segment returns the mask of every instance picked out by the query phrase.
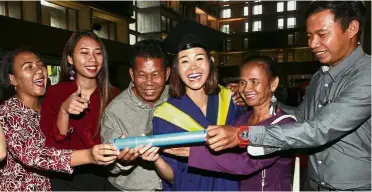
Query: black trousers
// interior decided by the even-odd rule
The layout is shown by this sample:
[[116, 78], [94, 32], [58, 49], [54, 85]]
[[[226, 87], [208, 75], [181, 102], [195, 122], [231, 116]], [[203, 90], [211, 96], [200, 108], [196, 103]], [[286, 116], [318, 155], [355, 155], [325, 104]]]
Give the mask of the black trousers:
[[51, 185], [52, 191], [113, 191], [117, 190], [108, 180], [109, 173], [104, 166], [94, 165], [82, 165], [84, 166], [79, 166], [75, 168], [74, 173], [71, 175], [60, 173], [56, 173], [51, 176]]

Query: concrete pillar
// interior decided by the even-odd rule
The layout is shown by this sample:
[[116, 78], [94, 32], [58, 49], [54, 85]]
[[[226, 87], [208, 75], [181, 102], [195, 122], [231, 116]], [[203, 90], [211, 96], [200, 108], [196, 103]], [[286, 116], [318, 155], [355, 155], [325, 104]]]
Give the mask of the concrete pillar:
[[80, 31], [85, 30], [90, 30], [91, 28], [92, 19], [93, 15], [92, 14], [92, 10], [88, 7], [81, 7], [78, 12], [79, 24], [78, 22], [79, 27], [78, 25]]
[[200, 17], [200, 24], [207, 26], [208, 24], [208, 15], [206, 14], [201, 14], [199, 15]]
[[24, 20], [37, 23], [38, 22], [37, 19], [37, 2], [35, 1], [23, 1], [23, 18]]
[[117, 26], [116, 27], [117, 41], [124, 43], [129, 43], [129, 25], [127, 20], [122, 20], [116, 23]]

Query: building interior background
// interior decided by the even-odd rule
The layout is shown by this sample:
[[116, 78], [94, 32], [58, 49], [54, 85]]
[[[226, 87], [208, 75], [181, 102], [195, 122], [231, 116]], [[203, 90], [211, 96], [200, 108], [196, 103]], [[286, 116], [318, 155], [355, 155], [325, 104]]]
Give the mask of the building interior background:
[[[284, 1], [232, 1], [226, 0], [216, 1], [97, 1], [0, 1], [0, 22], [1, 26], [0, 35], [0, 58], [8, 51], [19, 48], [28, 47], [40, 54], [42, 61], [47, 64], [49, 77], [52, 85], [58, 82], [59, 65], [64, 44], [74, 30], [93, 30], [103, 41], [108, 52], [110, 79], [112, 84], [122, 90], [126, 88], [130, 81], [128, 70], [132, 56], [130, 46], [141, 40], [148, 39], [164, 40], [169, 32], [179, 23], [184, 20], [191, 21], [198, 25], [207, 27], [223, 35], [219, 47], [212, 52], [219, 70], [220, 83], [225, 84], [238, 81], [239, 67], [245, 58], [251, 55], [269, 55], [277, 58], [280, 66], [280, 100], [289, 105], [295, 106], [300, 103], [308, 82], [313, 74], [319, 69], [320, 65], [308, 47], [304, 14], [307, 7], [311, 1], [298, 1], [294, 0]], [[364, 1], [367, 8], [366, 21], [366, 26], [361, 38], [361, 44], [367, 54], [371, 54], [371, 1]]]

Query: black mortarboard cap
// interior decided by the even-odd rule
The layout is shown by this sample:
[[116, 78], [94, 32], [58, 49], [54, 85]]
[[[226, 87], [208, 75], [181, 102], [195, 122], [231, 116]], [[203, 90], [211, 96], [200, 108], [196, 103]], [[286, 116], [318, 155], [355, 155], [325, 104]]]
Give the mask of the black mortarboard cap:
[[226, 36], [226, 34], [195, 22], [188, 20], [180, 20], [176, 26], [172, 29], [164, 40], [164, 47], [166, 52], [175, 53], [180, 52], [178, 51], [189, 49], [195, 47], [201, 47], [209, 51], [215, 50], [216, 51], [220, 51], [220, 45]]

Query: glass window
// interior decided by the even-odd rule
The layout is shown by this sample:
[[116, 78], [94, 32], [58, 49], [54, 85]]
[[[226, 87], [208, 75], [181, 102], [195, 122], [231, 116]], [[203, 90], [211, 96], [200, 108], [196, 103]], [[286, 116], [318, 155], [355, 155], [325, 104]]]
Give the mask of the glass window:
[[283, 53], [283, 49], [279, 49], [278, 52], [278, 54], [277, 58], [278, 62], [283, 62], [283, 56], [284, 58]]
[[69, 24], [68, 28], [69, 30], [76, 31], [77, 29], [77, 19], [78, 21], [77, 15], [77, 11], [72, 9], [68, 9], [68, 24], [69, 22], [68, 26]]
[[230, 18], [231, 16], [231, 9], [229, 8], [225, 8], [227, 9], [223, 9], [221, 13], [221, 18]]
[[291, 11], [296, 10], [296, 1], [295, 0], [291, 0], [287, 2], [287, 11]]
[[129, 24], [129, 29], [134, 30], [132, 31], [136, 31], [136, 22], [132, 23]]
[[164, 31], [168, 31], [172, 28], [171, 27], [172, 24], [170, 19], [164, 16], [161, 16], [161, 30]]
[[167, 31], [169, 32], [172, 27], [171, 26], [172, 23], [170, 19], [168, 17], [167, 19]]
[[231, 39], [229, 38], [225, 40], [225, 49], [226, 51], [230, 51], [231, 49]]
[[54, 27], [58, 28], [71, 30], [74, 31], [78, 30], [78, 11], [73, 9], [68, 8], [52, 3], [45, 1], [46, 0], [41, 0], [41, 9], [42, 15], [41, 13], [42, 18], [41, 19], [43, 24]]
[[112, 40], [116, 40], [116, 23], [109, 23], [109, 39]]
[[101, 38], [113, 40], [116, 40], [116, 23], [99, 18], [95, 17], [93, 17], [93, 32], [98, 36]]
[[134, 45], [136, 42], [136, 38], [137, 40], [136, 35], [130, 34], [129, 34], [129, 43], [130, 45]]
[[294, 60], [294, 50], [288, 50], [287, 53], [287, 61], [289, 62], [293, 62]]
[[249, 31], [249, 22], [245, 22], [245, 24], [244, 31], [247, 32]]
[[278, 21], [278, 29], [283, 29], [284, 27], [284, 19], [283, 18], [279, 18]]
[[0, 15], [7, 16], [14, 18], [21, 19], [21, 2], [19, 1], [0, 1]]
[[261, 31], [261, 21], [254, 21], [253, 24], [253, 31]]
[[294, 17], [289, 17], [287, 20], [287, 28], [294, 28], [296, 25], [296, 18]]
[[248, 16], [249, 12], [249, 8], [250, 7], [246, 6], [245, 5], [244, 9], [243, 13], [244, 11], [244, 16]]
[[284, 2], [278, 2], [277, 5], [277, 12], [283, 12], [284, 10]]
[[47, 66], [48, 77], [50, 81], [50, 85], [54, 85], [54, 84], [58, 83], [59, 79], [60, 70], [60, 66], [56, 66], [48, 65]]
[[293, 33], [289, 33], [288, 36], [288, 45], [293, 45], [294, 43], [294, 37]]
[[63, 29], [67, 29], [66, 20], [66, 15], [67, 11], [66, 8], [59, 5], [48, 2], [44, 0], [41, 1], [42, 15], [42, 19], [44, 22], [44, 24], [46, 24], [50, 26]]
[[8, 6], [8, 16], [14, 18], [21, 19], [21, 2], [17, 1], [9, 1], [7, 2]]
[[6, 16], [6, 2], [4, 1], [0, 1], [0, 15]]
[[222, 24], [221, 31], [228, 34], [230, 30], [229, 29], [229, 24], [224, 24], [223, 26]]
[[256, 15], [262, 14], [262, 5], [254, 5], [253, 8], [253, 14]]
[[246, 36], [243, 40], [243, 49], [248, 49], [248, 39]]
[[162, 31], [166, 31], [167, 24], [166, 23], [166, 17], [165, 16], [161, 16], [161, 27]]

